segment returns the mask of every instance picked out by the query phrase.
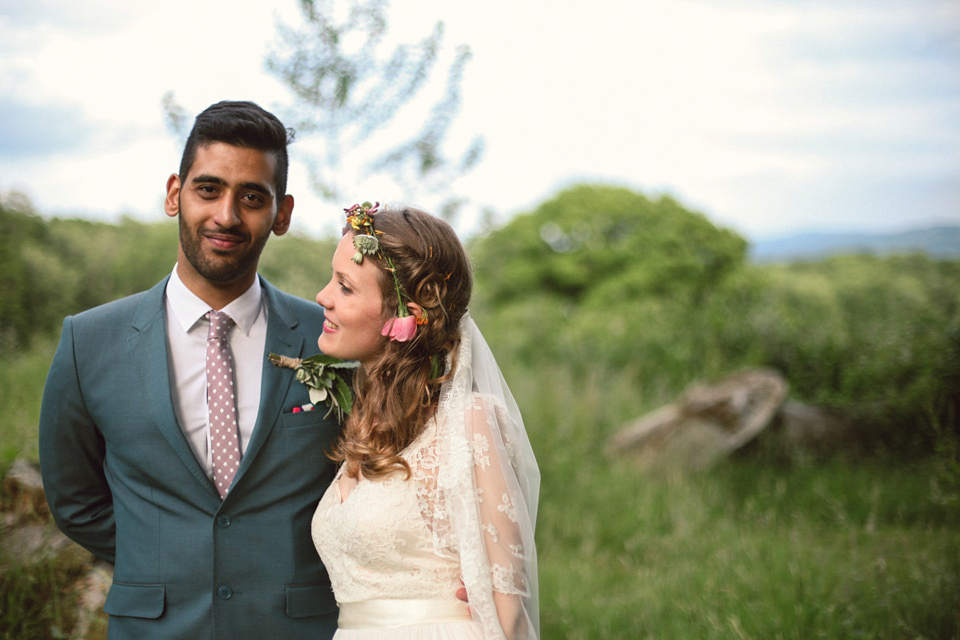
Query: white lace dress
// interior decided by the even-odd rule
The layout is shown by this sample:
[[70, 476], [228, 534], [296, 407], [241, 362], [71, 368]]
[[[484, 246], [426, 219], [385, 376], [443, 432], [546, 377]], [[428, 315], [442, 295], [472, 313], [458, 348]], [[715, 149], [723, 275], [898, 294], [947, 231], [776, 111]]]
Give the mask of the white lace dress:
[[[537, 637], [535, 552], [532, 544], [534, 512], [516, 508], [507, 485], [517, 488], [516, 470], [511, 463], [511, 441], [500, 424], [508, 413], [495, 399], [475, 395], [458, 400], [465, 408], [467, 431], [462, 438], [450, 437], [451, 421], [434, 419], [402, 455], [412, 469], [412, 478], [399, 471], [383, 479], [350, 479], [340, 470], [321, 500], [312, 521], [312, 538], [331, 578], [334, 592], [341, 609], [337, 640], [419, 640], [527, 638]], [[465, 582], [470, 600], [469, 607], [455, 597]], [[468, 467], [452, 473], [459, 461]], [[460, 478], [460, 487], [451, 478]]]

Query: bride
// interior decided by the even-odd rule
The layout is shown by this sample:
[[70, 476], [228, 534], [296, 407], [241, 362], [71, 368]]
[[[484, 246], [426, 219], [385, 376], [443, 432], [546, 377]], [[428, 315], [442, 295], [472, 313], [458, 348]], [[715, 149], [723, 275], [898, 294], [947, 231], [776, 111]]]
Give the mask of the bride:
[[[312, 534], [317, 549], [328, 570], [340, 609], [337, 639], [536, 639], [539, 635], [534, 527], [540, 475], [518, 408], [483, 337], [467, 311], [472, 285], [469, 262], [461, 244], [448, 223], [413, 208], [364, 204], [347, 209], [347, 223], [333, 259], [333, 278], [316, 297], [327, 313], [318, 347], [327, 355], [360, 362], [354, 382], [356, 397], [332, 457], [342, 465], [313, 516]], [[465, 587], [469, 605], [456, 597], [459, 588]]]

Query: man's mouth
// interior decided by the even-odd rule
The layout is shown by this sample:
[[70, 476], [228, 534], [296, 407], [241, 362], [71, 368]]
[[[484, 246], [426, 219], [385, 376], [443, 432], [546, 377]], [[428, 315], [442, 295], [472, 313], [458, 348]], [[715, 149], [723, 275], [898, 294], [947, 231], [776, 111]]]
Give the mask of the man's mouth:
[[205, 232], [204, 236], [215, 248], [222, 249], [231, 249], [237, 246], [243, 242], [245, 238], [241, 235], [219, 232]]

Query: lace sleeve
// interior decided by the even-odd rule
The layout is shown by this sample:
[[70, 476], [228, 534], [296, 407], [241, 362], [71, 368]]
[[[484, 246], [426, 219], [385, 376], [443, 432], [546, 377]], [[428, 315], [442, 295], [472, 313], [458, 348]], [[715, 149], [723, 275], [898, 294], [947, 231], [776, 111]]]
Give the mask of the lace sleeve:
[[464, 329], [457, 371], [441, 395], [441, 423], [438, 447], [438, 484], [447, 505], [450, 533], [455, 539], [472, 614], [482, 625], [486, 640], [537, 639], [539, 631], [536, 555], [534, 535], [540, 475], [518, 409], [482, 337], [468, 317], [469, 326]]
[[533, 539], [533, 528], [523, 501], [514, 455], [510, 454], [511, 443], [503, 437], [504, 430], [499, 427], [507, 417], [506, 411], [500, 407], [491, 407], [490, 400], [477, 396], [473, 402], [469, 425], [473, 455], [473, 466], [480, 523], [490, 574], [494, 603], [500, 627], [506, 638], [528, 638], [535, 637], [531, 611], [532, 593], [527, 556], [534, 553], [533, 546], [523, 541]]

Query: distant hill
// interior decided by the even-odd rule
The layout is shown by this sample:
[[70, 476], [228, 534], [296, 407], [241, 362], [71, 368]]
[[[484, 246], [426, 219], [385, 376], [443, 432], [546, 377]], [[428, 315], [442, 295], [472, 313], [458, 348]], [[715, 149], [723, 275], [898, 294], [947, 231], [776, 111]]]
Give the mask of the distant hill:
[[848, 233], [806, 233], [751, 243], [750, 258], [755, 262], [785, 262], [801, 260], [812, 260], [842, 253], [870, 253], [878, 255], [888, 255], [898, 253], [923, 252], [933, 257], [955, 259], [960, 259], [960, 226], [940, 226], [888, 234]]

